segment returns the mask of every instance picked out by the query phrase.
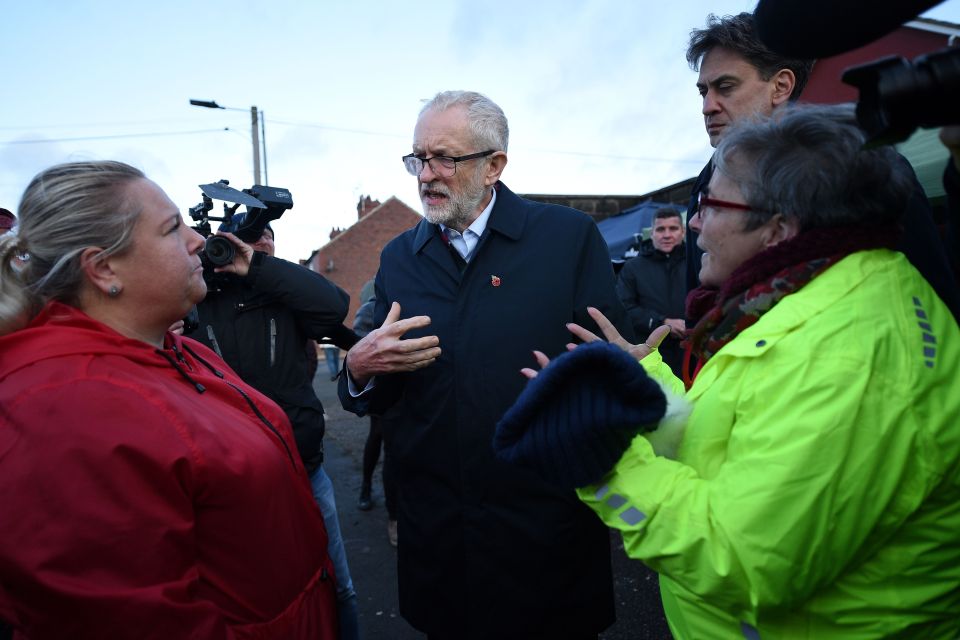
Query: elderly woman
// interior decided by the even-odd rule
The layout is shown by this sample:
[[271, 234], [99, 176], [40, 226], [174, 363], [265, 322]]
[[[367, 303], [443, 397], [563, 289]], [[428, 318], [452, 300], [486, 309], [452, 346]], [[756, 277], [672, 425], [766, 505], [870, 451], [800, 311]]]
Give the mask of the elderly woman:
[[0, 500], [0, 617], [26, 638], [334, 638], [336, 631], [334, 575], [326, 551], [326, 534], [284, 413], [275, 404], [241, 381], [212, 351], [166, 330], [206, 293], [199, 254], [204, 239], [187, 226], [165, 193], [136, 169], [114, 161], [64, 164], [42, 172], [29, 185], [20, 204], [18, 232], [0, 237]]
[[[496, 445], [501, 455], [580, 486], [580, 498], [611, 527], [621, 531], [627, 553], [660, 572], [663, 603], [673, 633], [680, 638], [956, 638], [960, 633], [960, 394], [960, 332], [947, 308], [904, 256], [891, 250], [907, 187], [901, 161], [891, 149], [862, 150], [862, 133], [851, 123], [852, 111], [835, 108], [795, 109], [779, 119], [744, 125], [728, 134], [716, 151], [714, 175], [691, 223], [705, 252], [699, 289], [689, 298], [696, 323], [690, 342], [703, 364], [686, 398], [693, 403], [676, 460], [657, 454], [676, 420], [662, 419], [658, 431], [635, 438], [637, 420], [656, 423], [665, 400], [631, 358], [606, 343], [587, 344], [557, 358], [539, 374], [501, 424]], [[587, 364], [595, 375], [597, 355], [646, 398], [635, 407], [612, 391], [605, 404], [596, 397], [615, 386], [582, 374]], [[594, 311], [607, 338], [640, 357], [649, 354], [648, 345], [630, 346]], [[588, 398], [576, 396], [585, 383], [595, 389], [586, 420], [576, 411]], [[642, 362], [655, 378], [666, 375], [655, 354]], [[575, 479], [563, 475], [573, 465], [584, 472]], [[659, 410], [644, 420], [641, 410], [659, 404]], [[585, 339], [597, 339], [576, 326], [571, 329]]]

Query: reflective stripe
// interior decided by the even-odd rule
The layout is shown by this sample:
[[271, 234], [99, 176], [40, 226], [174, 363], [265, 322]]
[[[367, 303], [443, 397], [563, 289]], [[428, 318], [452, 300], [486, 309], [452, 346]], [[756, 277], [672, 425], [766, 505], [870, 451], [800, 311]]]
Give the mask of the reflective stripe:
[[634, 526], [638, 524], [646, 518], [646, 514], [631, 506], [622, 513], [620, 517], [625, 523], [631, 526]]
[[741, 630], [744, 637], [748, 640], [762, 640], [758, 630], [751, 625], [745, 622], [741, 621]]
[[624, 506], [627, 502], [626, 498], [620, 495], [614, 494], [607, 499], [606, 504], [611, 508], [616, 510]]
[[927, 322], [927, 315], [923, 309], [922, 301], [914, 295], [913, 300], [915, 307], [915, 312], [919, 321], [917, 323], [922, 332], [922, 339], [925, 344], [923, 348], [925, 367], [933, 369], [936, 362], [936, 348], [928, 345], [937, 345], [937, 340], [931, 324]]
[[598, 489], [595, 495], [595, 499], [600, 502], [607, 494], [610, 490], [608, 485], [604, 485]]

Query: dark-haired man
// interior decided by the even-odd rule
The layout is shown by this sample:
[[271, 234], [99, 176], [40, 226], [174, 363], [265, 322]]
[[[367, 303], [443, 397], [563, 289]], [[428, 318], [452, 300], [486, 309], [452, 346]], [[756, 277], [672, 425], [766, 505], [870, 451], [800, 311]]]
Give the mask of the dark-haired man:
[[[700, 71], [696, 85], [702, 99], [702, 111], [711, 146], [717, 147], [729, 126], [745, 118], [768, 117], [779, 107], [798, 99], [811, 73], [814, 61], [788, 58], [770, 51], [756, 37], [752, 13], [742, 13], [735, 16], [708, 16], [706, 28], [692, 30], [686, 57], [692, 69]], [[687, 290], [698, 287], [702, 252], [696, 244], [698, 234], [689, 228], [689, 221], [697, 211], [697, 199], [712, 177], [712, 160], [704, 168], [694, 183], [687, 215], [687, 230], [688, 246], [686, 268]]]
[[[731, 125], [745, 118], [766, 117], [799, 98], [813, 68], [813, 61], [790, 58], [772, 51], [762, 43], [756, 33], [754, 16], [748, 12], [732, 16], [708, 16], [706, 28], [691, 31], [686, 57], [692, 69], [700, 71], [696, 85], [702, 98], [702, 111], [711, 146], [716, 147]], [[956, 318], [960, 318], [960, 293], [948, 262], [923, 190], [914, 177], [914, 190], [903, 216], [904, 233], [898, 247], [931, 285]], [[711, 179], [712, 162], [703, 169], [694, 184], [688, 209], [687, 289], [698, 287], [702, 253], [697, 244], [698, 234], [689, 228], [689, 220], [696, 214], [698, 198]]]

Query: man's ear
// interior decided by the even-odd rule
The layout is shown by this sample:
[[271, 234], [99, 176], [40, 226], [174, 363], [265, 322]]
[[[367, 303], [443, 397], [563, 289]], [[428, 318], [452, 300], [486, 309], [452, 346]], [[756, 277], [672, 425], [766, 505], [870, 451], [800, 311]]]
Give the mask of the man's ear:
[[773, 89], [771, 97], [772, 106], [776, 107], [788, 101], [796, 85], [796, 78], [794, 72], [788, 69], [781, 69], [770, 79]]
[[777, 213], [765, 223], [765, 228], [762, 238], [764, 248], [768, 248], [776, 245], [793, 238], [800, 233], [800, 225], [796, 218], [792, 217], [787, 217], [782, 214]]
[[89, 247], [82, 252], [80, 258], [80, 267], [90, 285], [105, 295], [109, 295], [111, 287], [121, 287], [119, 277], [113, 269], [109, 259], [103, 257], [103, 250], [98, 247]]
[[507, 163], [507, 156], [505, 152], [499, 151], [490, 156], [487, 171], [486, 171], [484, 184], [487, 186], [493, 186], [500, 178], [500, 176]]

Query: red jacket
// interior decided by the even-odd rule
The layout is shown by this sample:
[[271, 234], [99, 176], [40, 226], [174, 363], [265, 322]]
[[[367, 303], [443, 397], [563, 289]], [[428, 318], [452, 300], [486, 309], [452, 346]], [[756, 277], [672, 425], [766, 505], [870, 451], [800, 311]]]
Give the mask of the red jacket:
[[322, 519], [314, 500], [285, 415], [275, 404], [244, 383], [213, 352], [190, 340], [167, 334], [163, 351], [124, 336], [69, 306], [51, 302], [27, 328], [0, 338], [0, 616], [27, 638], [335, 638], [335, 583]]

